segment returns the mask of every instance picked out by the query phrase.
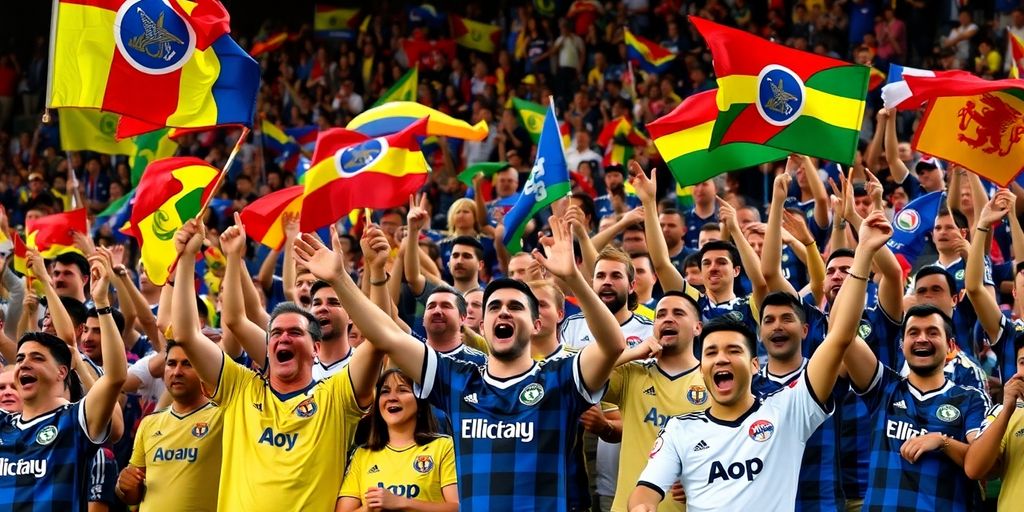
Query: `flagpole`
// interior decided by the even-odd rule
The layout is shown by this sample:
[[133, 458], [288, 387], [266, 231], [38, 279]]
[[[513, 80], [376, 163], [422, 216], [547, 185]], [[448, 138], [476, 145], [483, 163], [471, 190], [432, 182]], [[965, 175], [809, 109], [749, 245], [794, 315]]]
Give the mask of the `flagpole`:
[[55, 53], [55, 44], [59, 5], [59, 0], [52, 0], [52, 7], [48, 56], [48, 68], [45, 98], [44, 111], [41, 120], [42, 123], [47, 124], [51, 121], [50, 110], [50, 105], [52, 100]]
[[218, 176], [211, 193], [206, 199], [202, 207], [197, 214], [195, 218], [199, 218], [204, 215], [210, 204], [222, 185], [227, 174], [242, 146], [251, 131], [248, 127], [243, 126], [242, 131], [221, 172]]

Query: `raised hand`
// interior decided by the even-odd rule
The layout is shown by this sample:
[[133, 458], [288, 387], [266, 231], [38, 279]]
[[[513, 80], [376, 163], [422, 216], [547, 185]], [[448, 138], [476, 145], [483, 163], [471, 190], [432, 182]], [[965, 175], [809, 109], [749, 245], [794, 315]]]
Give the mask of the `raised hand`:
[[573, 250], [573, 237], [569, 227], [563, 219], [553, 216], [550, 220], [552, 235], [543, 237], [540, 241], [545, 248], [546, 256], [538, 250], [533, 251], [534, 258], [544, 266], [551, 274], [564, 280], [568, 278], [578, 271]]
[[[788, 196], [790, 184], [792, 180], [791, 175], [787, 172], [783, 172], [776, 176], [773, 183], [773, 200], [777, 200], [782, 201]], [[794, 160], [791, 156], [787, 163], [787, 169], [789, 166], [789, 161]]]
[[427, 210], [427, 198], [425, 194], [418, 194], [414, 195], [410, 195], [409, 202], [409, 211], [407, 215], [407, 221], [410, 233], [418, 233], [426, 227], [429, 221], [429, 214]]
[[645, 214], [644, 207], [640, 206], [628, 211], [623, 215], [622, 220], [628, 223], [626, 225], [636, 225], [644, 222]]
[[390, 254], [391, 247], [383, 231], [377, 225], [370, 225], [364, 231], [363, 235], [360, 240], [360, 245], [362, 250], [366, 265], [371, 268], [384, 268]]
[[74, 246], [82, 251], [87, 256], [95, 253], [96, 247], [91, 237], [84, 233], [77, 231], [72, 231], [72, 235]]
[[1003, 404], [1004, 408], [1015, 408], [1018, 400], [1024, 399], [1024, 375], [1018, 374], [1010, 378], [1003, 386]]
[[221, 250], [229, 257], [244, 257], [246, 246], [246, 236], [239, 212], [235, 212], [234, 216], [235, 224], [224, 230], [220, 237]]
[[652, 171], [651, 178], [647, 177], [639, 163], [634, 160], [630, 160], [628, 167], [629, 173], [631, 177], [630, 182], [636, 191], [637, 196], [641, 201], [642, 205], [651, 202], [656, 201], [657, 188], [656, 173]]
[[294, 241], [299, 236], [300, 230], [300, 216], [299, 212], [285, 212], [282, 216], [282, 225], [286, 240]]
[[333, 283], [341, 276], [347, 272], [344, 253], [338, 238], [336, 226], [332, 224], [330, 228], [330, 234], [333, 250], [327, 247], [313, 234], [306, 233], [296, 240], [294, 249], [297, 263], [308, 269], [315, 276], [319, 279]]
[[1000, 189], [983, 207], [979, 216], [979, 227], [988, 227], [998, 222], [1008, 214], [1014, 206], [1015, 198], [1012, 192], [1006, 189]]
[[733, 233], [739, 231], [735, 208], [727, 202], [716, 196], [716, 200], [719, 210], [719, 219], [722, 225], [722, 231]]
[[882, 247], [892, 237], [893, 229], [883, 212], [877, 210], [869, 214], [862, 224], [859, 231], [859, 238], [860, 246], [868, 250], [876, 251]]
[[201, 248], [206, 234], [205, 224], [196, 219], [189, 219], [176, 233], [174, 239], [174, 244], [176, 252], [183, 254], [196, 255]]
[[805, 245], [808, 245], [814, 242], [814, 239], [804, 219], [804, 218], [789, 211], [783, 211], [782, 225], [784, 234], [787, 232], [797, 241]]
[[866, 186], [866, 190], [871, 198], [873, 204], [877, 206], [882, 204], [884, 188], [880, 181], [870, 170], [866, 169], [864, 171], [868, 179]]
[[110, 306], [109, 295], [110, 278], [111, 274], [104, 257], [100, 255], [94, 255], [89, 257], [90, 269], [90, 292], [97, 308]]
[[52, 279], [47, 270], [43, 259], [38, 251], [34, 249], [28, 249], [26, 253], [26, 257], [29, 269], [35, 278], [47, 285], [52, 285]]
[[124, 265], [125, 260], [124, 256], [125, 252], [125, 248], [123, 244], [117, 244], [108, 248], [112, 267], [116, 268]]

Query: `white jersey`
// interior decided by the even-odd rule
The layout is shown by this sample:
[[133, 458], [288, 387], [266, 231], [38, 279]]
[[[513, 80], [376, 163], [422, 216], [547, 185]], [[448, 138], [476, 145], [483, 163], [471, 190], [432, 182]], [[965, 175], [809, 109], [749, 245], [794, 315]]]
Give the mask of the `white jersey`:
[[[563, 323], [560, 330], [561, 341], [566, 350], [573, 352], [578, 352], [595, 341], [583, 313], [578, 313], [567, 318]], [[620, 326], [629, 348], [634, 347], [653, 335], [653, 322], [645, 317], [632, 313], [630, 318]]]
[[831, 413], [833, 404], [822, 405], [811, 392], [804, 374], [787, 386], [757, 399], [750, 411], [736, 421], [719, 420], [710, 415], [710, 410], [671, 418], [655, 442], [648, 465], [640, 475], [638, 483], [664, 495], [677, 480], [681, 482], [687, 497], [687, 511], [692, 512], [719, 510], [756, 510], [775, 511], [794, 510], [801, 463], [806, 441]]
[[352, 355], [352, 349], [340, 360], [328, 365], [323, 364], [318, 357], [315, 357], [313, 362], [312, 373], [313, 380], [320, 381], [325, 379], [338, 373], [347, 366], [351, 359]]

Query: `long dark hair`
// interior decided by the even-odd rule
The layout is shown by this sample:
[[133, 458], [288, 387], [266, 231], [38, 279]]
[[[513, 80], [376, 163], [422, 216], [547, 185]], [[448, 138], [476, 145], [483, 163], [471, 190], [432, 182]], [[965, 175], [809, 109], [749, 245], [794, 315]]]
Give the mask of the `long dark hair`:
[[[400, 381], [410, 386], [414, 385], [413, 380], [396, 367], [383, 372], [376, 384], [375, 401], [370, 417], [370, 427], [366, 447], [372, 451], [378, 451], [384, 449], [389, 442], [389, 435], [388, 426], [380, 411], [380, 397], [382, 387], [391, 375], [395, 375]], [[414, 439], [416, 444], [421, 446], [427, 444], [440, 436], [437, 420], [428, 401], [417, 397], [416, 402], [417, 406], [416, 423], [414, 433]]]

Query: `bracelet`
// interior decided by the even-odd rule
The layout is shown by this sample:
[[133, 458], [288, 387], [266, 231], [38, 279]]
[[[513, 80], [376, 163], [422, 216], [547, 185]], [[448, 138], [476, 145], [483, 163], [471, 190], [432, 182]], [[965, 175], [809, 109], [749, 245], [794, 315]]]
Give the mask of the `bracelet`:
[[848, 224], [847, 220], [844, 219], [837, 223], [837, 225], [840, 229], [844, 229], [846, 228]]
[[940, 449], [943, 452], [947, 452], [948, 449], [950, 445], [949, 438], [949, 437], [943, 434], [939, 434], [942, 438], [943, 443]]
[[989, 233], [991, 232], [991, 228], [981, 227], [983, 226], [979, 226], [975, 228], [978, 231]]
[[372, 281], [370, 282], [371, 286], [382, 286], [388, 283], [388, 282], [390, 278], [390, 274], [386, 272], [385, 276], [386, 277], [381, 280], [377, 281]]
[[103, 315], [112, 314], [112, 307], [108, 306], [107, 307], [97, 308], [96, 309], [97, 315]]
[[806, 247], [810, 247], [815, 245], [816, 243], [817, 242], [813, 240], [810, 242], [802, 244]]
[[865, 277], [859, 276], [855, 274], [851, 271], [847, 272], [847, 274], [849, 277], [866, 282], [868, 279]]

